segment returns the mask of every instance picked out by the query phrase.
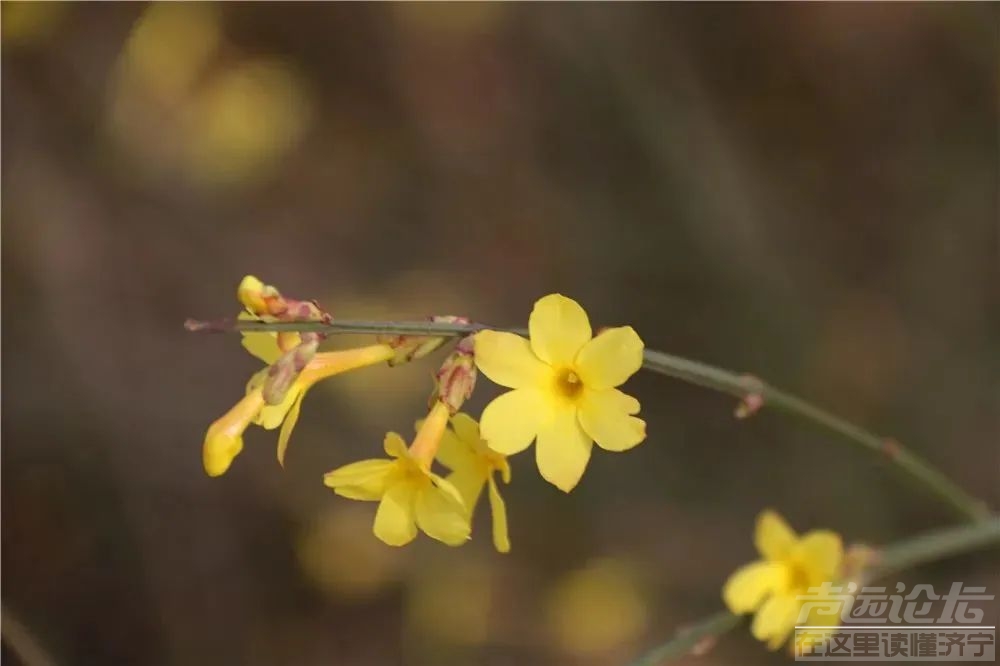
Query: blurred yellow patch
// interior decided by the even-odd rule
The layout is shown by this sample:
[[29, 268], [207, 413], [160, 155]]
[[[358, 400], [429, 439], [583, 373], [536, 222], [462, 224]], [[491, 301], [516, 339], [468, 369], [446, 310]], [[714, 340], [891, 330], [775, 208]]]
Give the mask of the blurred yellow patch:
[[550, 592], [547, 605], [547, 625], [551, 640], [563, 652], [583, 656], [593, 656], [622, 646], [636, 639], [644, 630], [647, 624], [647, 609], [636, 571], [624, 562], [612, 559], [601, 559], [569, 574], [559, 581]]
[[212, 182], [240, 181], [254, 176], [297, 143], [309, 122], [311, 113], [302, 82], [290, 68], [275, 60], [259, 59], [246, 62], [221, 73], [194, 102], [187, 155], [191, 171], [197, 179]]
[[0, 6], [0, 16], [2, 16], [2, 40], [4, 45], [25, 46], [41, 42], [50, 36], [70, 7], [69, 3], [53, 2], [2, 2]]
[[218, 47], [221, 39], [218, 7], [205, 3], [152, 3], [134, 26], [126, 44], [122, 64], [133, 83], [155, 93], [165, 104], [177, 99], [188, 91]]
[[365, 599], [373, 597], [400, 578], [400, 563], [399, 550], [387, 548], [375, 539], [360, 539], [356, 536], [370, 529], [371, 517], [368, 508], [353, 503], [335, 506], [321, 514], [301, 534], [296, 547], [296, 553], [302, 572], [324, 593], [335, 598]]
[[476, 645], [485, 643], [489, 637], [490, 618], [493, 596], [493, 574], [489, 563], [465, 552], [461, 558], [443, 560], [439, 558], [422, 565], [411, 584], [406, 612], [406, 630], [414, 636], [451, 645]]
[[154, 3], [139, 17], [120, 55], [109, 96], [108, 128], [139, 171], [161, 177], [178, 173], [196, 183], [209, 186], [231, 185], [254, 181], [266, 175], [301, 138], [311, 121], [312, 106], [305, 84], [289, 65], [273, 57], [243, 55], [226, 43], [216, 6], [199, 3]]
[[502, 20], [507, 14], [508, 7], [503, 3], [485, 3], [440, 4], [436, 3], [393, 3], [388, 6], [397, 25], [403, 30], [434, 38], [449, 37], [474, 37], [499, 29]]

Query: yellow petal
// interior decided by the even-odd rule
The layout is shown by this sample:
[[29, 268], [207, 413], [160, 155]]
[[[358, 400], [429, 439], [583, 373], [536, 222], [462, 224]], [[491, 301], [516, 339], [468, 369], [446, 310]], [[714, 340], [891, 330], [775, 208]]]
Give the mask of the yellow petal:
[[825, 582], [834, 583], [843, 559], [843, 549], [841, 537], [832, 531], [824, 530], [817, 530], [806, 533], [794, 547], [792, 557], [808, 572], [810, 585], [815, 586]]
[[[277, 361], [283, 353], [277, 344], [277, 334], [273, 332], [242, 332], [241, 344], [250, 354], [269, 365]], [[244, 311], [238, 315], [238, 320], [245, 321], [260, 321], [260, 318], [248, 312]]]
[[382, 459], [370, 459], [353, 463], [324, 474], [324, 485], [334, 489], [337, 494], [352, 499], [371, 501], [380, 499], [383, 495], [397, 465], [394, 461]]
[[632, 415], [638, 414], [641, 406], [638, 400], [632, 396], [626, 394], [618, 389], [602, 389], [601, 393], [616, 402], [619, 409], [627, 414]]
[[451, 501], [467, 509], [462, 495], [455, 486], [454, 486], [446, 479], [432, 472], [427, 472], [426, 475], [440, 491], [449, 497]]
[[469, 467], [449, 475], [446, 480], [451, 485], [458, 491], [466, 508], [468, 515], [472, 515], [483, 487], [488, 477], [488, 473], [483, 466], [478, 465]]
[[267, 286], [255, 276], [247, 275], [241, 281], [237, 290], [237, 299], [247, 308], [256, 312], [262, 312], [266, 310], [266, 303], [262, 297], [262, 293]]
[[602, 448], [609, 451], [624, 451], [636, 446], [646, 438], [646, 425], [644, 421], [628, 414], [626, 410], [632, 406], [625, 395], [616, 389], [606, 389], [598, 391], [586, 390], [580, 403], [578, 415], [580, 424], [586, 433]]
[[592, 333], [587, 314], [577, 302], [559, 294], [550, 294], [537, 301], [529, 318], [530, 344], [536, 356], [552, 366], [566, 366], [571, 365], [578, 352], [591, 339]]
[[736, 614], [748, 613], [756, 610], [767, 596], [784, 589], [787, 584], [788, 570], [785, 565], [761, 560], [745, 565], [732, 574], [724, 585], [723, 592], [723, 599], [730, 611]]
[[383, 446], [385, 453], [391, 457], [396, 458], [405, 457], [407, 454], [407, 444], [399, 434], [394, 432], [388, 432], [384, 439]]
[[552, 418], [541, 426], [536, 447], [536, 460], [541, 476], [564, 492], [570, 492], [578, 483], [584, 472], [590, 457], [593, 442], [579, 425], [575, 407], [567, 406], [553, 411]]
[[797, 535], [778, 513], [769, 509], [760, 513], [757, 519], [754, 538], [756, 548], [765, 559], [775, 561], [787, 558], [798, 539]]
[[767, 641], [769, 649], [775, 650], [784, 643], [795, 626], [801, 603], [794, 595], [774, 595], [765, 602], [755, 616], [751, 628], [753, 636], [758, 640]]
[[274, 405], [265, 404], [261, 409], [254, 422], [258, 425], [269, 430], [274, 429], [281, 425], [289, 413], [293, 406], [300, 398], [304, 390], [304, 386], [300, 381], [296, 380], [289, 388], [281, 403]]
[[480, 425], [481, 435], [491, 450], [507, 455], [513, 455], [527, 448], [536, 437], [542, 424], [550, 419], [553, 407], [541, 392], [534, 389], [523, 388], [513, 390], [501, 395], [488, 404], [483, 412]]
[[529, 341], [512, 333], [492, 331], [480, 331], [474, 337], [475, 360], [477, 367], [485, 376], [498, 385], [510, 388], [540, 385], [552, 371], [534, 354]]
[[493, 542], [496, 550], [502, 553], [506, 553], [510, 551], [510, 545], [506, 510], [504, 501], [500, 494], [496, 483], [492, 477], [489, 478], [489, 499], [491, 511], [492, 523], [492, 532]]
[[265, 363], [265, 364], [270, 365], [277, 361], [283, 354], [278, 346], [276, 335], [268, 332], [243, 332], [241, 342], [242, 346], [252, 355]]
[[429, 536], [448, 545], [456, 546], [465, 543], [469, 538], [471, 527], [465, 506], [447, 491], [433, 485], [427, 485], [416, 494], [416, 524]]
[[467, 444], [459, 439], [454, 432], [447, 430], [441, 436], [435, 458], [441, 465], [452, 471], [475, 466], [477, 462], [477, 457], [473, 449]]
[[303, 391], [292, 405], [282, 425], [279, 435], [277, 450], [277, 457], [279, 464], [283, 466], [285, 455], [290, 438], [299, 417], [302, 401], [304, 399], [305, 391]]
[[575, 360], [575, 369], [587, 387], [597, 389], [619, 386], [642, 367], [644, 344], [632, 327], [627, 326], [607, 329], [591, 340], [581, 349]]
[[410, 542], [416, 537], [417, 531], [415, 516], [415, 503], [417, 488], [415, 483], [408, 481], [404, 481], [389, 485], [381, 500], [376, 514], [373, 531], [376, 537], [391, 546], [402, 546]]
[[469, 415], [463, 412], [460, 412], [452, 416], [450, 422], [453, 430], [459, 439], [475, 447], [480, 440], [480, 431], [478, 423]]

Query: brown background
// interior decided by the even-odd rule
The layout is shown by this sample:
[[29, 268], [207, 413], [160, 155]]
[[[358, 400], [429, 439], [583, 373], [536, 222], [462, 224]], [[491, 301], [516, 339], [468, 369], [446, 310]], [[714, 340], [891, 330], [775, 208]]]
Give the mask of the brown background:
[[[650, 439], [628, 455], [596, 454], [579, 488], [567, 497], [538, 479], [530, 453], [514, 459], [514, 483], [506, 489], [514, 551], [505, 557], [491, 551], [484, 511], [471, 544], [455, 550], [424, 540], [400, 551], [381, 546], [369, 532], [374, 507], [335, 497], [319, 483], [324, 470], [376, 453], [385, 430], [408, 432], [423, 408], [435, 362], [341, 377], [309, 396], [283, 472], [274, 461], [274, 434], [254, 431], [228, 475], [209, 480], [200, 467], [204, 428], [236, 399], [255, 364], [231, 338], [185, 334], [184, 318], [231, 315], [239, 277], [251, 271], [295, 296], [317, 297], [339, 317], [410, 317], [452, 312], [495, 323], [523, 324], [535, 298], [556, 290], [582, 301], [596, 325], [632, 323], [650, 346], [765, 377], [910, 446], [998, 507], [997, 12], [994, 5], [680, 5], [3, 4], [3, 605], [62, 664], [621, 664], [721, 606], [719, 590], [728, 573], [754, 556], [750, 537], [756, 512], [773, 505], [799, 529], [832, 527], [852, 542], [882, 543], [954, 520], [947, 510], [867, 454], [767, 410], [745, 423], [732, 419], [732, 400], [657, 376], [638, 375], [628, 386], [642, 401]], [[1000, 588], [995, 553], [963, 557], [906, 574], [908, 583], [966, 581]], [[698, 663], [779, 663], [743, 630]], [[476, 412], [497, 390], [483, 380], [473, 405]]]

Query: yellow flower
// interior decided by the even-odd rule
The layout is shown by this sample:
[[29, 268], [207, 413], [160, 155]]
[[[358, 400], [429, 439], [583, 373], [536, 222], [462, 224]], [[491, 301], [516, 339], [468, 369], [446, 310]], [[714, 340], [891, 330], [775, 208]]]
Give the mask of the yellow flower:
[[390, 459], [369, 459], [350, 464], [327, 473], [323, 482], [340, 496], [363, 501], [379, 501], [373, 528], [376, 537], [391, 546], [402, 546], [415, 539], [418, 528], [434, 539], [453, 546], [461, 545], [468, 540], [471, 529], [467, 509], [459, 492], [450, 482], [429, 470], [447, 425], [449, 414], [447, 406], [437, 401], [408, 450], [400, 434], [388, 433], [384, 441], [384, 449]]
[[484, 485], [488, 484], [488, 494], [492, 518], [492, 534], [495, 547], [499, 552], [506, 553], [510, 548], [505, 504], [500, 494], [494, 475], [498, 471], [505, 484], [510, 482], [511, 472], [506, 456], [491, 450], [480, 437], [479, 426], [473, 418], [461, 412], [451, 418], [451, 429], [444, 432], [436, 459], [452, 472], [447, 478], [459, 491], [468, 510], [470, 520]]
[[798, 596], [807, 594], [809, 589], [819, 587], [825, 582], [835, 584], [840, 577], [843, 560], [843, 549], [841, 539], [835, 532], [824, 530], [811, 531], [799, 537], [776, 512], [768, 510], [761, 513], [757, 520], [755, 535], [755, 544], [763, 559], [744, 566], [731, 575], [723, 589], [723, 599], [730, 610], [735, 614], [756, 613], [752, 626], [752, 634], [756, 639], [767, 642], [769, 649], [775, 650], [785, 643], [797, 623], [803, 602]]
[[631, 327], [608, 328], [593, 337], [587, 314], [574, 300], [553, 293], [537, 301], [529, 319], [530, 341], [511, 333], [484, 330], [475, 336], [475, 357], [478, 368], [495, 383], [513, 389], [492, 401], [484, 410], [481, 420], [481, 434], [492, 449], [510, 456], [525, 449], [537, 438], [536, 459], [541, 476], [567, 493], [579, 482], [589, 460], [593, 443], [608, 451], [623, 451], [633, 447], [645, 439], [645, 422], [634, 416], [640, 409], [639, 401], [616, 388], [640, 369], [643, 358], [643, 342]]
[[[242, 337], [241, 342], [243, 347], [251, 354], [268, 365], [275, 363], [287, 352], [299, 345], [302, 341], [299, 332], [283, 332], [279, 333], [271, 331], [241, 331]], [[238, 317], [239, 320], [252, 321], [263, 321], [268, 322], [277, 321], [275, 317], [259, 316], [246, 312], [241, 312]]]
[[248, 384], [245, 397], [225, 415], [210, 426], [206, 435], [203, 451], [203, 460], [206, 471], [210, 476], [218, 476], [226, 472], [233, 460], [242, 451], [242, 434], [251, 422], [269, 430], [281, 426], [277, 449], [277, 459], [282, 465], [291, 434], [298, 420], [302, 401], [309, 389], [319, 381], [347, 371], [389, 360], [396, 352], [388, 345], [377, 344], [348, 350], [317, 353], [296, 378], [279, 404], [269, 405], [263, 399], [262, 387], [268, 371], [267, 367], [254, 375]]

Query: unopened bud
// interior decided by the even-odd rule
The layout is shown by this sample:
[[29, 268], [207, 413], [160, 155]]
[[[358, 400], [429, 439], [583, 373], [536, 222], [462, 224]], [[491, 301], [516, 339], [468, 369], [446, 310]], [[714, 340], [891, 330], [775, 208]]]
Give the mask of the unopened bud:
[[476, 383], [477, 371], [474, 361], [472, 336], [468, 336], [460, 341], [453, 353], [449, 355], [435, 376], [436, 388], [431, 400], [432, 404], [436, 400], [445, 404], [453, 416], [460, 410], [462, 405], [472, 394]]

